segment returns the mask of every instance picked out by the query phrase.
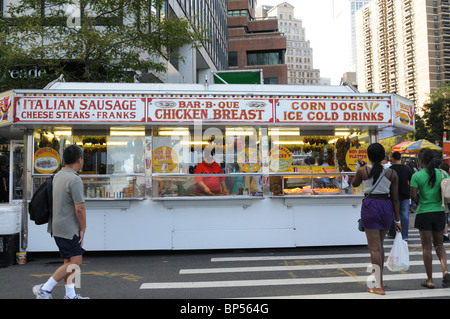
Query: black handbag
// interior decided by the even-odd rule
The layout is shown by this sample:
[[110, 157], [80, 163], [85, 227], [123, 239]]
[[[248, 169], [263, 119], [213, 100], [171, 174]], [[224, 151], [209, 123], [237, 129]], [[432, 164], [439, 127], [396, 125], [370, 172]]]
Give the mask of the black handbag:
[[361, 219], [358, 219], [358, 230], [362, 232], [364, 232], [364, 226], [363, 228]]
[[[381, 175], [379, 177], [374, 187], [367, 193], [363, 199], [363, 200], [367, 198], [373, 191], [378, 185], [386, 173], [388, 169], [385, 169]], [[358, 229], [359, 231], [364, 232], [364, 227], [362, 225], [362, 220], [360, 219], [358, 219]]]

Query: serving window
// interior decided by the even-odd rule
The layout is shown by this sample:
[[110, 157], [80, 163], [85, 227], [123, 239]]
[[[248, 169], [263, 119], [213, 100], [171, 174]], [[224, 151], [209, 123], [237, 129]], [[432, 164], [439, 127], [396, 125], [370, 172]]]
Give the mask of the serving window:
[[208, 196], [257, 196], [330, 195], [355, 194], [359, 191], [351, 188], [351, 181], [356, 169], [357, 158], [362, 158], [368, 162], [366, 148], [369, 141], [368, 130], [354, 129], [344, 127], [325, 130], [304, 130], [298, 127], [269, 127], [265, 128], [245, 127], [185, 127], [159, 127], [154, 129], [152, 141], [152, 177], [153, 197]]
[[356, 194], [361, 190], [355, 190], [350, 186], [357, 167], [357, 159], [361, 158], [368, 162], [366, 150], [369, 142], [369, 132], [366, 130], [346, 128], [347, 127], [318, 130], [308, 130], [300, 128], [290, 127], [277, 128], [272, 126], [269, 130], [270, 186], [270, 191], [273, 196], [312, 195], [329, 195]]
[[159, 127], [153, 130], [152, 147], [152, 167], [153, 197], [204, 196], [263, 196], [260, 149], [261, 131], [252, 127], [185, 127]]
[[143, 198], [145, 194], [145, 178], [144, 149], [145, 131], [144, 127], [113, 127], [102, 130], [73, 130], [68, 127], [56, 127], [49, 130], [34, 130], [34, 154], [33, 177], [34, 187], [38, 187], [43, 180], [52, 174], [56, 173], [63, 165], [62, 155], [66, 146], [73, 144], [79, 145], [83, 150], [84, 161], [82, 169], [78, 172], [84, 183], [84, 191], [86, 199], [109, 199], [132, 198]]
[[191, 197], [195, 196], [248, 197], [256, 198], [266, 196], [327, 195], [354, 194], [359, 191], [351, 188], [351, 180], [356, 170], [357, 158], [363, 158], [368, 162], [366, 148], [369, 142], [369, 134], [367, 130], [340, 127], [324, 130], [308, 130], [303, 127], [203, 126], [155, 126], [148, 129], [138, 126], [112, 127], [87, 131], [68, 127], [55, 127], [50, 130], [34, 130], [34, 150], [33, 179], [35, 188], [46, 178], [61, 169], [63, 149], [70, 144], [78, 144], [84, 150], [84, 165], [79, 174], [83, 180], [87, 199], [127, 199]]

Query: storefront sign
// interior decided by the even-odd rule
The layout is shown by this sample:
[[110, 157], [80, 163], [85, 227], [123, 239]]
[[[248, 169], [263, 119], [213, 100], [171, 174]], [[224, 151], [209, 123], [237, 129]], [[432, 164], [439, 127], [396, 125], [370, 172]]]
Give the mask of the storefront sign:
[[13, 96], [12, 92], [7, 92], [3, 94], [0, 94], [0, 125], [4, 124], [8, 124], [11, 123], [12, 119], [12, 107], [11, 109], [12, 104]]
[[18, 98], [15, 105], [15, 121], [18, 122], [115, 122], [141, 122], [145, 121], [145, 98], [129, 95], [91, 94], [66, 94], [50, 95], [42, 94], [22, 97]]
[[39, 69], [35, 67], [36, 68], [28, 69], [18, 69], [8, 70], [9, 77], [12, 79], [20, 79], [37, 78], [42, 76], [42, 75], [47, 73], [45, 69]]
[[56, 171], [59, 166], [60, 162], [60, 156], [58, 152], [54, 149], [50, 147], [45, 147], [36, 151], [34, 157], [34, 166], [36, 171], [43, 174], [50, 174]]
[[62, 93], [58, 94], [28, 93], [23, 95], [17, 94], [15, 104], [15, 122], [41, 123], [56, 122], [88, 123], [93, 122], [162, 123], [177, 123], [192, 124], [199, 121], [206, 123], [247, 124], [254, 123], [332, 125], [342, 124], [351, 125], [367, 124], [378, 125], [398, 125], [410, 130], [414, 129], [414, 105], [411, 101], [392, 95], [352, 95], [342, 96], [326, 95], [322, 96], [308, 95], [301, 96], [285, 95], [224, 95], [211, 93], [197, 94], [86, 94], [80, 93], [76, 94]]
[[340, 97], [330, 96], [300, 96], [297, 98], [290, 97], [283, 99], [279, 99], [275, 101], [276, 105], [276, 123], [283, 123], [314, 124], [365, 124], [369, 123], [378, 124], [386, 124], [391, 122], [391, 112], [390, 97], [376, 97], [344, 96]]
[[169, 123], [173, 122], [182, 123], [193, 123], [194, 121], [213, 122], [240, 123], [270, 123], [272, 120], [272, 101], [268, 99], [256, 99], [244, 97], [232, 97], [224, 96], [207, 98], [201, 97], [179, 97], [163, 97], [159, 96], [154, 98], [149, 98], [148, 103], [148, 122], [162, 122]]

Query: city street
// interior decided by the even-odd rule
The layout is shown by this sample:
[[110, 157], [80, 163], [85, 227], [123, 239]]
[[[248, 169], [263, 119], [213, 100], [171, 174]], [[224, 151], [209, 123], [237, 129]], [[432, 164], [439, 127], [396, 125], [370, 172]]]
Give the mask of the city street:
[[[390, 315], [394, 310], [402, 315], [420, 311], [416, 305], [404, 307], [400, 301], [444, 302], [450, 299], [450, 287], [444, 288], [442, 265], [433, 249], [433, 285], [427, 282], [419, 231], [414, 227], [415, 214], [409, 214], [409, 269], [401, 271], [382, 270], [377, 233], [368, 231], [372, 260], [363, 231], [359, 233], [357, 219], [366, 213], [373, 218], [363, 222], [367, 230], [389, 222], [390, 198], [407, 206], [409, 193], [413, 202], [421, 201], [417, 212], [439, 212], [449, 199], [445, 191], [450, 162], [449, 112], [450, 108], [450, 1], [373, 0], [281, 1], [204, 0], [190, 1], [99, 1], [61, 2], [4, 0], [0, 6], [0, 67], [0, 303], [19, 314], [98, 315], [164, 316], [170, 319], [209, 317], [256, 317], [281, 319], [294, 316], [356, 315]], [[57, 270], [57, 280], [69, 275], [75, 279], [77, 299], [97, 304], [89, 309], [65, 304], [65, 295], [73, 297], [73, 289], [60, 281], [51, 292], [54, 303], [35, 299], [50, 294], [39, 289], [64, 262], [46, 228], [55, 236], [76, 240], [79, 231], [87, 253], [67, 270]], [[57, 238], [59, 248], [69, 256], [80, 254], [80, 248]], [[13, 257], [19, 244], [26, 250], [22, 264], [2, 265]], [[435, 218], [431, 228], [435, 229], [441, 214], [416, 219], [421, 229], [430, 229], [427, 218]], [[430, 277], [429, 234], [422, 233], [428, 273]], [[395, 307], [361, 306], [374, 300], [395, 301]], [[395, 241], [390, 235], [383, 243], [386, 262]], [[433, 234], [440, 256], [444, 261], [441, 240]], [[377, 296], [372, 288], [382, 288], [387, 294]], [[443, 242], [450, 261], [450, 240]], [[61, 312], [52, 305], [64, 304]], [[342, 301], [353, 302], [350, 309]]]
[[[435, 289], [425, 289], [419, 285], [426, 278], [421, 253], [419, 235], [416, 229], [410, 228], [409, 248], [410, 252], [410, 269], [405, 272], [394, 272], [384, 269], [384, 275], [386, 295], [382, 296], [367, 293], [369, 254], [366, 246], [305, 248], [196, 251], [97, 252], [87, 252], [81, 270], [79, 294], [95, 299], [174, 299], [181, 300], [226, 298], [263, 299], [377, 299], [450, 298], [450, 289], [443, 289], [441, 284], [442, 276], [438, 259], [433, 254], [433, 268]], [[57, 253], [29, 253], [27, 264], [9, 266], [0, 269], [0, 299], [33, 299], [32, 287], [45, 281], [61, 263]], [[53, 292], [53, 298], [60, 299], [65, 295], [63, 285], [59, 284]], [[393, 239], [386, 239], [385, 246], [387, 256], [393, 243]], [[446, 243], [447, 250], [450, 244]]]

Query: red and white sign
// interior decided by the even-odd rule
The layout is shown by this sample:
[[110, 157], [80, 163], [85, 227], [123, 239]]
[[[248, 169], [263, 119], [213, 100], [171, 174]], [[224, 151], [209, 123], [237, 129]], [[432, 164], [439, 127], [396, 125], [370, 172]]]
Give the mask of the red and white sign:
[[207, 98], [201, 97], [163, 97], [160, 96], [148, 99], [148, 122], [160, 122], [169, 123], [173, 122], [182, 123], [194, 123], [195, 121], [210, 122], [243, 123], [271, 123], [273, 118], [273, 105], [272, 100], [266, 99], [239, 97], [228, 97], [224, 96]]
[[15, 105], [15, 122], [80, 122], [84, 123], [89, 122], [145, 122], [145, 103], [146, 99], [138, 96], [124, 95], [92, 94], [87, 95], [79, 94], [65, 94], [49, 95], [32, 95], [17, 98]]
[[[334, 96], [330, 95], [318, 96], [313, 95], [297, 96], [288, 95], [284, 96], [270, 96], [228, 95], [207, 93], [203, 94], [81, 94], [59, 93], [61, 94], [28, 93], [23, 95], [18, 94], [15, 99], [15, 113], [14, 122], [35, 123], [56, 123], [60, 122], [83, 123], [116, 123], [120, 122], [129, 123], [179, 123], [192, 124], [199, 120], [206, 123], [248, 124], [253, 123], [333, 125], [339, 124], [354, 125], [362, 124], [385, 125], [393, 125], [393, 115], [399, 113], [393, 111], [393, 97], [389, 95], [364, 95]], [[414, 104], [408, 103], [408, 112]], [[409, 128], [415, 127], [409, 123]]]
[[290, 97], [283, 99], [279, 99], [275, 100], [276, 118], [276, 123], [315, 124], [365, 124], [369, 123], [378, 124], [387, 124], [391, 123], [391, 104], [390, 97], [358, 97], [343, 96], [339, 97], [327, 96], [301, 96], [297, 98]]

